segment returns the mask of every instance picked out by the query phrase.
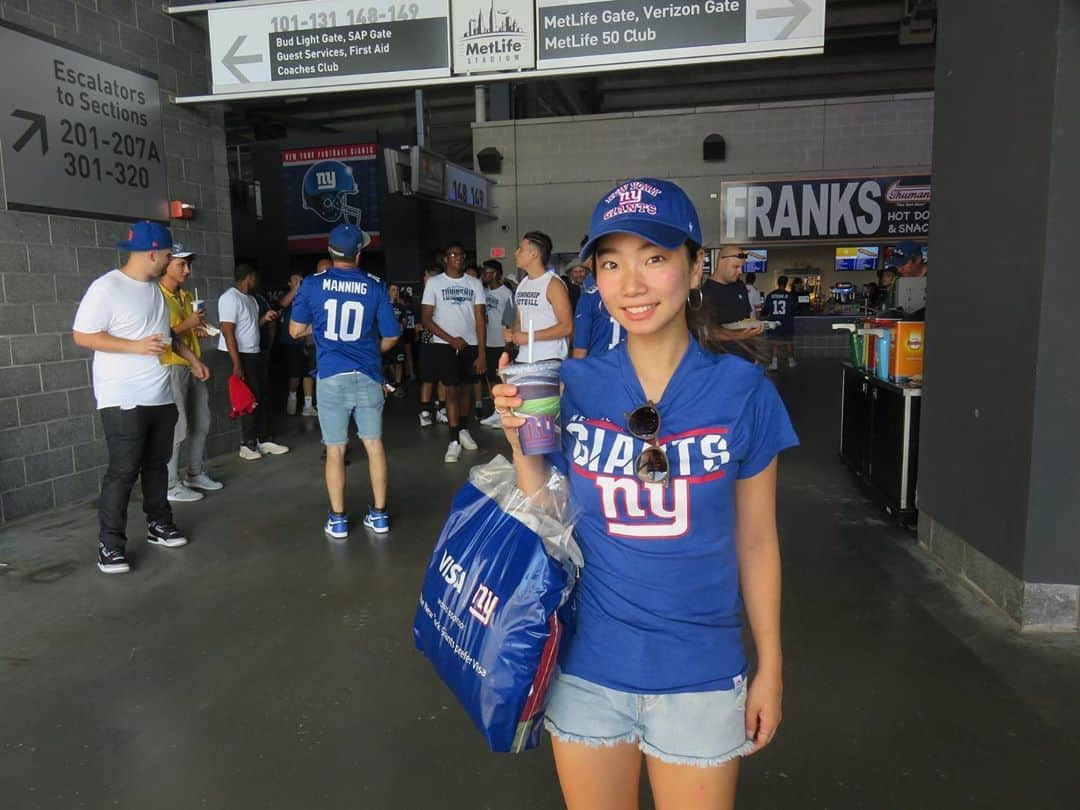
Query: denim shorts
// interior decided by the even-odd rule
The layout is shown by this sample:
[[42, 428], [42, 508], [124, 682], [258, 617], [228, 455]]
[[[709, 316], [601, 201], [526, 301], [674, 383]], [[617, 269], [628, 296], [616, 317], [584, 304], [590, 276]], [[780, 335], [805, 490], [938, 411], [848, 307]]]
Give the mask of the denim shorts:
[[611, 689], [559, 671], [551, 682], [544, 726], [558, 740], [594, 746], [636, 742], [642, 753], [669, 763], [702, 767], [716, 766], [751, 752], [755, 744], [746, 737], [744, 720], [747, 684], [745, 678], [737, 678], [735, 688], [731, 690], [672, 694], [632, 694]]
[[350, 417], [355, 419], [358, 434], [361, 439], [381, 439], [382, 415], [384, 396], [382, 384], [360, 372], [346, 372], [324, 378], [319, 378], [317, 383], [318, 416], [324, 444], [329, 445], [345, 445], [348, 441], [348, 429]]

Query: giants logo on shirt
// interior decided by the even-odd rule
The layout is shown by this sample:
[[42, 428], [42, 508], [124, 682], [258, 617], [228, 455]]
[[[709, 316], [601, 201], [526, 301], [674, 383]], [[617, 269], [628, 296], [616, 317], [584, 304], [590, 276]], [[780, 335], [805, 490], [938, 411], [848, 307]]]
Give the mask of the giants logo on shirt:
[[706, 427], [660, 438], [659, 443], [666, 453], [671, 470], [669, 485], [641, 482], [635, 475], [635, 461], [646, 444], [611, 423], [575, 417], [565, 428], [574, 441], [571, 461], [574, 472], [592, 480], [599, 491], [602, 511], [607, 521], [608, 532], [614, 536], [641, 539], [673, 539], [684, 536], [690, 528], [690, 496], [692, 486], [717, 480], [725, 476], [724, 466], [730, 462], [726, 426]]

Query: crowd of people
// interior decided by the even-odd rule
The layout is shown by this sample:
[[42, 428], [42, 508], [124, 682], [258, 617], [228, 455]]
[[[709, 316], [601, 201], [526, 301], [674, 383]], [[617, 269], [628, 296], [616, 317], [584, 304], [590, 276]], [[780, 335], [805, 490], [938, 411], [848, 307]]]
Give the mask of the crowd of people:
[[[236, 264], [233, 285], [218, 297], [218, 327], [207, 325], [205, 304], [187, 286], [196, 257], [159, 224], [143, 221], [132, 226], [130, 239], [117, 245], [130, 253], [127, 263], [93, 283], [74, 321], [76, 341], [95, 351], [95, 389], [103, 417], [150, 417], [149, 408], [174, 406], [176, 413], [166, 466], [164, 502], [194, 502], [224, 486], [204, 471], [211, 410], [201, 340], [214, 336], [236, 379], [242, 380], [258, 403], [270, 401], [270, 357], [286, 381], [285, 414], [318, 417], [328, 395], [316, 395], [317, 381], [325, 376], [319, 356], [334, 357], [322, 342], [350, 343], [367, 335], [368, 321], [341, 318], [351, 331], [310, 329], [319, 316], [302, 292], [307, 281], [337, 270], [356, 269], [370, 237], [358, 229], [356, 254], [344, 227], [334, 230], [346, 253], [329, 241], [329, 256], [318, 260], [310, 272], [292, 271], [285, 291], [271, 303], [260, 293], [258, 269], [246, 262]], [[378, 381], [382, 395], [406, 398], [408, 384], [419, 381], [419, 426], [447, 425], [450, 434], [444, 460], [450, 464], [480, 447], [469, 428], [475, 423], [498, 429], [502, 420], [491, 403], [501, 354], [516, 355], [531, 343], [531, 360], [583, 358], [608, 352], [624, 343], [627, 330], [608, 311], [598, 287], [592, 259], [585, 254], [561, 276], [551, 270], [552, 240], [536, 230], [525, 233], [513, 254], [517, 279], [506, 277], [502, 263], [494, 258], [473, 265], [463, 244], [451, 241], [424, 274], [421, 291], [413, 298], [398, 285], [370, 275], [372, 288], [384, 293], [389, 314], [377, 327], [386, 340], [375, 361], [368, 350], [355, 372]], [[716, 269], [700, 286], [709, 336], [739, 354], [772, 360], [769, 369], [778, 369], [778, 354], [795, 366], [793, 335], [796, 290], [788, 290], [786, 277], [763, 299], [755, 288], [753, 275], [741, 275], [746, 253], [736, 246], [718, 252]], [[151, 496], [144, 501], [151, 524], [166, 527], [172, 547], [185, 543], [157, 491], [156, 474], [143, 469], [165, 452], [136, 433], [142, 457], [124, 451], [118, 434], [106, 437], [112, 459], [104, 488], [99, 566], [111, 572], [128, 570], [120, 538], [127, 514], [115, 502], [126, 499], [133, 481], [141, 477]], [[270, 435], [270, 409], [264, 406], [242, 414], [239, 456], [247, 462], [290, 451]], [[160, 292], [153, 311], [156, 341], [138, 332], [125, 309], [132, 306], [124, 280], [153, 282]], [[342, 535], [344, 521], [337, 481], [344, 476], [327, 474], [332, 509], [326, 531]], [[755, 340], [764, 331], [759, 319], [774, 324], [764, 354]], [[366, 300], [355, 301], [356, 311], [384, 314], [382, 298], [375, 308]], [[323, 426], [325, 447], [336, 447], [340, 431]], [[386, 497], [376, 489], [371, 515], [383, 513]], [[118, 403], [112, 391], [118, 386], [128, 389], [128, 399]], [[740, 344], [755, 343], [753, 352], [741, 352]], [[389, 525], [384, 514], [377, 522], [381, 528]], [[309, 324], [297, 334], [293, 323]], [[162, 306], [169, 326], [161, 324]]]
[[[600, 200], [567, 281], [551, 271], [552, 239], [539, 230], [524, 233], [513, 255], [518, 281], [508, 285], [498, 260], [470, 267], [463, 244], [447, 244], [440, 268], [427, 270], [418, 306], [361, 265], [370, 236], [354, 225], [339, 225], [328, 234], [328, 255], [310, 275], [294, 274], [275, 308], [258, 294], [258, 272], [245, 262], [236, 266], [233, 285], [218, 298], [218, 327], [206, 323], [205, 305], [185, 289], [196, 257], [157, 222], [138, 222], [120, 244], [128, 260], [91, 284], [74, 317], [75, 341], [94, 351], [93, 382], [109, 451], [99, 510], [98, 568], [108, 574], [130, 571], [125, 552], [128, 499], [136, 479], [141, 477], [148, 543], [177, 548], [188, 542], [174, 523], [169, 501], [194, 501], [223, 486], [203, 469], [210, 402], [200, 340], [213, 335], [233, 378], [260, 404], [268, 398], [267, 350], [273, 345], [286, 370], [286, 413], [317, 417], [325, 450], [326, 536], [347, 538], [346, 455], [351, 426], [366, 449], [372, 497], [361, 524], [377, 534], [389, 532], [387, 452], [381, 437], [384, 403], [418, 378], [421, 428], [447, 424], [446, 463], [478, 448], [471, 420], [503, 430], [523, 492], [535, 494], [555, 468], [568, 477], [581, 513], [575, 531], [586, 561], [570, 606], [575, 630], [564, 645], [546, 713], [559, 777], [569, 808], [634, 807], [643, 756], [660, 806], [731, 807], [739, 759], [768, 745], [780, 721], [779, 560], [775, 513], [777, 454], [797, 442], [783, 405], [765, 374], [757, 338], [772, 319], [775, 348], [790, 347], [794, 294], [784, 279], [763, 299], [741, 274], [746, 254], [736, 246], [721, 249], [712, 277], [704, 280], [700, 227], [691, 200], [673, 183], [645, 178], [625, 183]], [[501, 382], [497, 371], [513, 357], [529, 362], [562, 360], [561, 454], [528, 457], [520, 449], [517, 389]], [[248, 462], [290, 451], [270, 435], [267, 407], [242, 408], [240, 457]], [[757, 651], [757, 673], [751, 681], [741, 638], [743, 604]], [[180, 446], [186, 446], [186, 472], [180, 475]]]

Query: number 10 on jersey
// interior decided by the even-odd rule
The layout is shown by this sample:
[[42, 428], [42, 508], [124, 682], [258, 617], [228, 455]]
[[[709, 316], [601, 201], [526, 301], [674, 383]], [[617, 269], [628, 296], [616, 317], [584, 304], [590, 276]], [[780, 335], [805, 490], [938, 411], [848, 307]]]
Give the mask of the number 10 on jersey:
[[358, 301], [346, 301], [341, 304], [339, 314], [339, 301], [332, 299], [325, 300], [324, 307], [327, 313], [327, 323], [324, 335], [327, 340], [355, 341], [361, 337], [363, 327], [364, 305]]

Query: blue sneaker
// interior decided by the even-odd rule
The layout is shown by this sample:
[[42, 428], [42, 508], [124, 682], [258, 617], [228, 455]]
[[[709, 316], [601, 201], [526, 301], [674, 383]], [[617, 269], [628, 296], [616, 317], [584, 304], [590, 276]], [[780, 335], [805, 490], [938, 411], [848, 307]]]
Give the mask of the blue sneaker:
[[348, 537], [348, 520], [347, 515], [343, 513], [339, 514], [331, 511], [328, 515], [326, 523], [324, 527], [324, 532], [329, 536], [336, 539], [342, 539]]
[[389, 529], [389, 519], [385, 510], [377, 510], [372, 507], [370, 507], [363, 521], [363, 525], [368, 528], [377, 533], [388, 533]]

